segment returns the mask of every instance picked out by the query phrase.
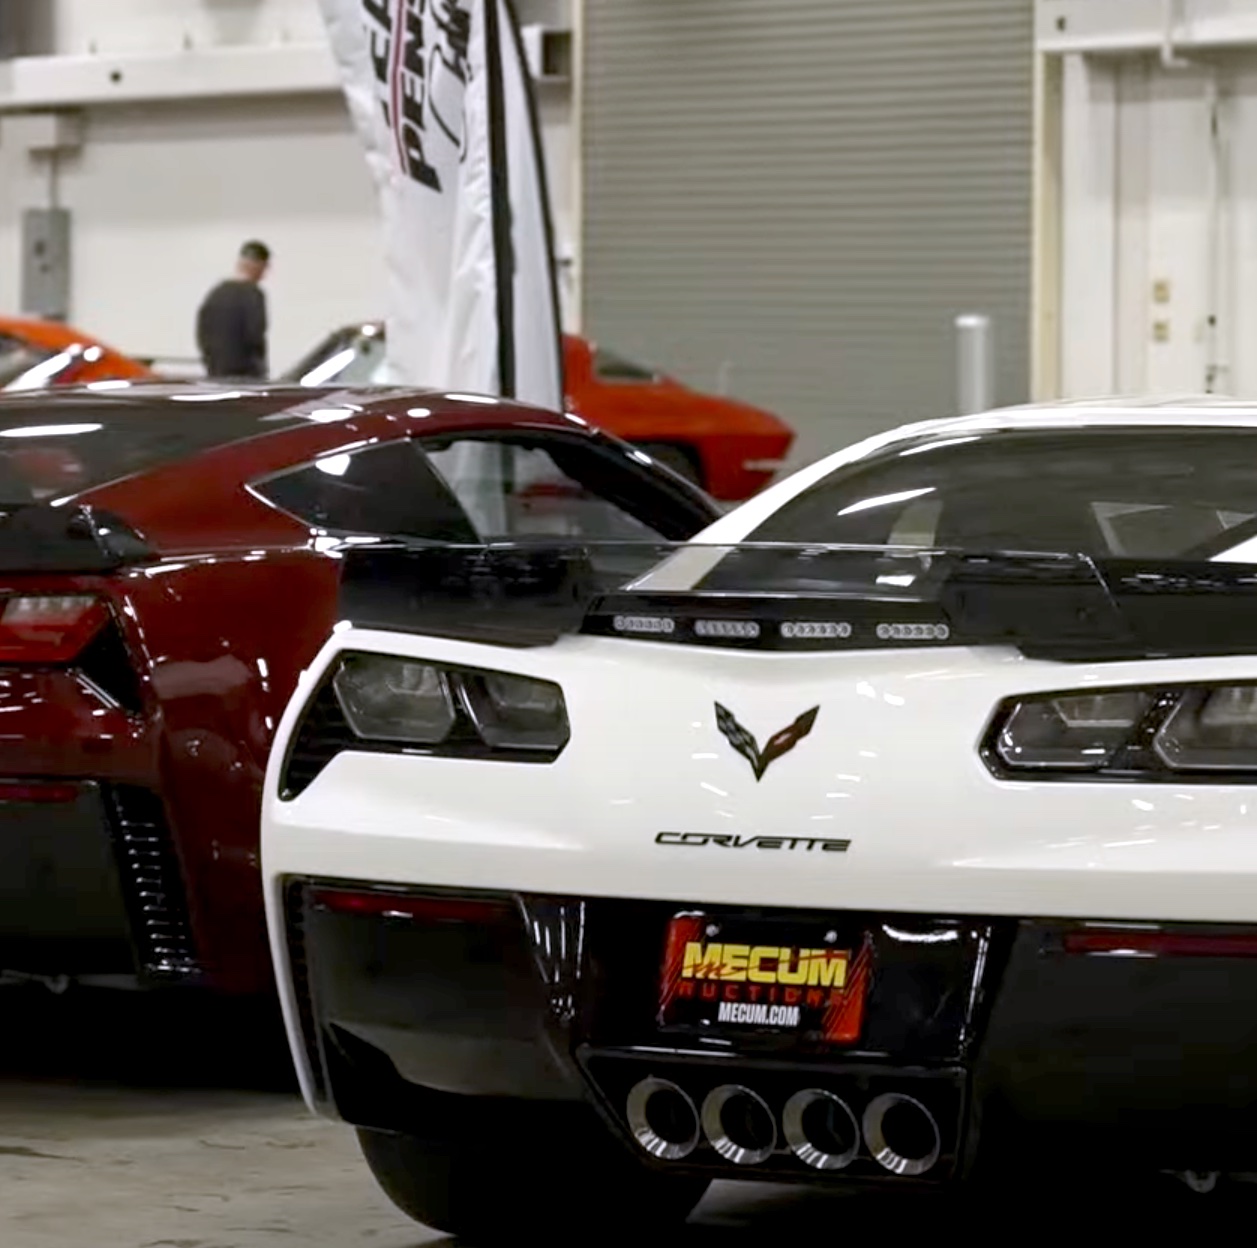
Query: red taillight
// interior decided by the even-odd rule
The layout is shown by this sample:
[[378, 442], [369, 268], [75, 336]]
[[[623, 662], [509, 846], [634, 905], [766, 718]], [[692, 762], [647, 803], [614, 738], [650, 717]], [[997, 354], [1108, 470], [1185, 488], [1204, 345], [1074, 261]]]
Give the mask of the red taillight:
[[79, 785], [64, 783], [28, 782], [0, 782], [0, 804], [13, 802], [28, 803], [72, 803], [78, 799], [80, 792]]
[[1211, 957], [1250, 958], [1257, 957], [1257, 933], [1212, 934], [1139, 930], [1071, 931], [1064, 936], [1064, 952], [1072, 954], [1141, 957]]
[[508, 899], [427, 896], [317, 888], [310, 891], [309, 900], [314, 906], [340, 914], [403, 919], [427, 923], [456, 923], [486, 925], [498, 925], [515, 920], [516, 910]]
[[4, 600], [0, 618], [0, 663], [67, 663], [73, 660], [108, 622], [109, 614], [106, 604], [95, 595], [79, 594], [75, 595], [14, 595]]

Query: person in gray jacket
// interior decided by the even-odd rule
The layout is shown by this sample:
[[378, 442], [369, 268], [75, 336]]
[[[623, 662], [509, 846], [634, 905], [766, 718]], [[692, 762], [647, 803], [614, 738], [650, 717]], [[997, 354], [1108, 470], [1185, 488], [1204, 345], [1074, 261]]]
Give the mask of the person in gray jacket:
[[243, 245], [238, 256], [235, 276], [218, 283], [205, 298], [198, 311], [196, 327], [197, 342], [208, 378], [266, 379], [268, 375], [266, 298], [260, 284], [270, 265], [270, 250], [264, 243], [251, 239]]

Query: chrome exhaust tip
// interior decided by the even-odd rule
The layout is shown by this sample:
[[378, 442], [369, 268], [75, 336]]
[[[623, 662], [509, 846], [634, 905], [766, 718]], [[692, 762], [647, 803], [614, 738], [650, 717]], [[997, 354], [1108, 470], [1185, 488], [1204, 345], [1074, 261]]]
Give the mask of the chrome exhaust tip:
[[862, 1116], [862, 1127], [865, 1143], [874, 1159], [886, 1170], [899, 1175], [912, 1177], [924, 1174], [936, 1164], [940, 1156], [942, 1143], [938, 1124], [932, 1113], [919, 1101], [903, 1093], [885, 1093], [874, 1098], [866, 1107]]
[[791, 1150], [804, 1164], [823, 1171], [841, 1170], [850, 1165], [857, 1155], [861, 1137], [859, 1124], [847, 1103], [833, 1093], [820, 1089], [811, 1088], [797, 1092], [786, 1102], [782, 1117], [783, 1135]]
[[699, 1116], [696, 1106], [688, 1094], [674, 1083], [653, 1076], [642, 1080], [630, 1090], [626, 1103], [626, 1116], [630, 1130], [638, 1144], [651, 1156], [664, 1160], [679, 1160], [689, 1155], [698, 1145], [700, 1134]]
[[777, 1129], [775, 1119], [764, 1100], [750, 1089], [740, 1085], [723, 1085], [712, 1090], [704, 1100], [701, 1115], [702, 1128], [710, 1144], [722, 1158], [737, 1165], [757, 1165], [769, 1159], [777, 1144]]

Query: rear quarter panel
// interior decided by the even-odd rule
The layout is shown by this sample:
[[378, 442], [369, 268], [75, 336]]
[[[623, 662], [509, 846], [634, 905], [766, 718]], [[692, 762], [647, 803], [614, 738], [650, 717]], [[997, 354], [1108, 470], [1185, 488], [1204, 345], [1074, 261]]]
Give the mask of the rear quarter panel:
[[147, 679], [158, 751], [158, 778], [183, 871], [199, 954], [215, 988], [242, 992], [264, 991], [269, 981], [258, 861], [258, 817], [262, 780], [273, 733], [303, 665], [314, 657], [336, 620], [339, 564], [315, 548], [309, 528], [252, 493], [249, 483], [320, 455], [398, 434], [388, 417], [368, 416], [292, 429], [239, 442], [89, 491], [79, 500], [119, 515], [163, 555], [127, 577], [121, 607], [129, 640]]
[[198, 950], [216, 987], [243, 992], [261, 991], [269, 981], [259, 870], [258, 816], [263, 776], [275, 729], [302, 668], [314, 657], [336, 620], [338, 569], [334, 560], [310, 551], [280, 551], [170, 559], [148, 568], [133, 595], [160, 732], [159, 775], [187, 885]]

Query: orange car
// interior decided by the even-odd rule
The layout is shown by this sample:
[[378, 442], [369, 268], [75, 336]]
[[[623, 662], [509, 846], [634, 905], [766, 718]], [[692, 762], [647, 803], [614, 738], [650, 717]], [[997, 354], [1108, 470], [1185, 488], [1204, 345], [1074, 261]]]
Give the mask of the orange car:
[[[748, 498], [769, 482], [793, 442], [794, 432], [773, 414], [733, 399], [697, 392], [658, 372], [627, 361], [578, 336], [564, 336], [564, 366], [568, 408], [597, 427], [638, 446], [655, 458], [698, 484], [718, 500], [734, 502]], [[281, 379], [307, 385], [364, 385], [380, 379], [384, 362], [384, 328], [377, 322], [354, 324], [335, 331]]]
[[149, 367], [123, 355], [92, 337], [62, 323], [33, 319], [0, 317], [0, 391], [35, 390], [50, 387], [119, 379], [134, 380], [151, 379], [156, 375]]

